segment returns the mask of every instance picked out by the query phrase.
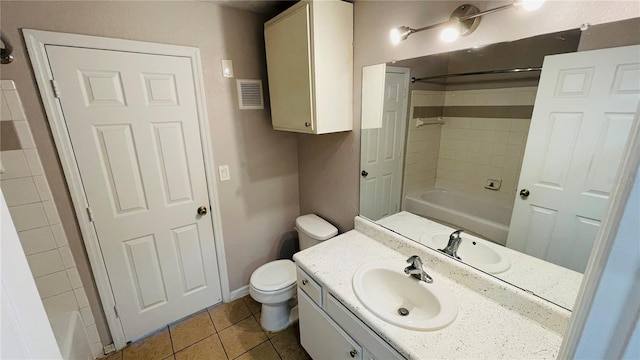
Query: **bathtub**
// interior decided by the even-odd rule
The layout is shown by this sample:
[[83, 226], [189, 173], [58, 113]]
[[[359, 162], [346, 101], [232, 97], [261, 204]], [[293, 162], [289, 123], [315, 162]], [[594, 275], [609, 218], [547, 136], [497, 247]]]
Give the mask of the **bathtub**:
[[506, 245], [512, 208], [507, 206], [499, 206], [465, 194], [451, 190], [433, 188], [412, 193], [406, 196], [403, 209], [407, 211], [426, 218], [443, 223], [452, 227], [466, 230], [499, 244]]
[[56, 339], [63, 359], [68, 360], [95, 360], [91, 350], [87, 335], [81, 315], [78, 311], [63, 313], [50, 317], [50, 322], [54, 335]]

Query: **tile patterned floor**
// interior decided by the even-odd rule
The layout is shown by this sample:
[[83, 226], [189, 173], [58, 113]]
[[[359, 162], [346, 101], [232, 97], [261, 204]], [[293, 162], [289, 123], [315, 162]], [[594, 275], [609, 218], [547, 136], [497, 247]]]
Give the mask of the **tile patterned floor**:
[[283, 331], [276, 333], [266, 332], [262, 330], [259, 324], [261, 306], [248, 295], [233, 302], [212, 307], [195, 314], [175, 324], [168, 326], [141, 340], [130, 344], [122, 350], [107, 357], [106, 360], [230, 360], [311, 360], [300, 344], [297, 324]]

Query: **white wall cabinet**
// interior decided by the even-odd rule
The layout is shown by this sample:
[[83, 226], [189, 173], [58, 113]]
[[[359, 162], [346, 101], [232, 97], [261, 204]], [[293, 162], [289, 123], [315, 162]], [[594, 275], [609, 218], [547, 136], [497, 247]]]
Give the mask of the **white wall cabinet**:
[[304, 0], [297, 3], [265, 24], [265, 37], [269, 90], [273, 128], [277, 130], [316, 134], [339, 132], [352, 130], [353, 124], [352, 100], [353, 96], [353, 4], [337, 0]]
[[398, 359], [405, 359], [337, 300], [333, 295], [324, 290], [322, 286], [298, 267], [298, 298], [300, 333], [301, 344], [314, 360], [330, 359], [335, 360], [343, 359], [347, 360], [356, 359], [365, 360]]

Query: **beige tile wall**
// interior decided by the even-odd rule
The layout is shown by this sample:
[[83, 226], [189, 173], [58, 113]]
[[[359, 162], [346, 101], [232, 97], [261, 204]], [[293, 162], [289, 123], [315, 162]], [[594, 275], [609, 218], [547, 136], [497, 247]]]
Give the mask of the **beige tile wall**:
[[[436, 186], [460, 191], [489, 201], [496, 204], [512, 206], [514, 199], [530, 122], [530, 119], [452, 117], [445, 119], [445, 124], [442, 129], [437, 169]], [[500, 106], [533, 105], [537, 88], [532, 87], [455, 91], [447, 91], [445, 98], [445, 106]], [[502, 179], [502, 187], [497, 191], [484, 189], [487, 179]]]
[[46, 311], [49, 318], [69, 311], [80, 311], [94, 355], [99, 356], [103, 355], [103, 346], [99, 338], [93, 315], [64, 231], [46, 179], [38, 153], [17, 91], [13, 81], [1, 80], [0, 109], [0, 120], [4, 122], [13, 122], [20, 148], [0, 151], [0, 186], [8, 204], [12, 219], [16, 227], [24, 251]]
[[445, 102], [445, 93], [441, 91], [412, 90], [411, 94], [407, 136], [407, 143], [405, 159], [403, 193], [407, 194], [419, 189], [435, 187], [441, 136], [441, 125], [425, 125], [418, 127], [413, 119], [413, 108], [417, 106], [443, 106]]

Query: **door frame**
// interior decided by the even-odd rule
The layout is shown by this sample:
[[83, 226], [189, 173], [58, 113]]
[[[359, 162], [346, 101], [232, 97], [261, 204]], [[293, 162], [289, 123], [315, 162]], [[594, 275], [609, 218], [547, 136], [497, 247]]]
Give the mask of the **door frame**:
[[22, 29], [37, 84], [66, 180], [95, 281], [115, 347], [119, 350], [127, 345], [122, 325], [114, 310], [115, 300], [94, 225], [90, 220], [87, 212], [88, 204], [78, 166], [74, 154], [61, 106], [54, 92], [53, 80], [45, 45], [54, 45], [179, 57], [185, 57], [190, 59], [193, 76], [196, 105], [207, 185], [210, 205], [212, 209], [212, 221], [218, 269], [223, 301], [229, 301], [230, 293], [217, 189], [211, 138], [205, 102], [204, 82], [199, 49], [192, 47], [63, 33], [26, 29]]
[[[409, 118], [411, 111], [409, 111], [410, 85], [410, 81], [411, 77], [410, 72], [410, 68], [404, 67], [386, 66], [385, 75], [385, 86], [386, 84], [386, 73], [393, 73], [404, 75], [404, 86], [401, 123], [401, 129], [399, 137], [400, 144], [402, 144], [402, 148], [400, 150], [400, 155], [401, 157], [398, 172], [399, 170], [401, 180], [398, 207], [398, 212], [401, 212], [404, 201], [404, 175], [406, 159], [406, 141], [407, 139], [410, 119]], [[383, 108], [383, 114], [384, 112], [384, 106]]]

